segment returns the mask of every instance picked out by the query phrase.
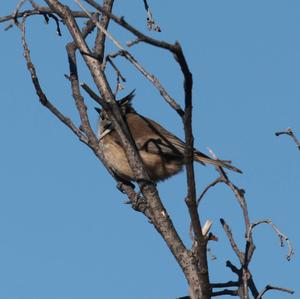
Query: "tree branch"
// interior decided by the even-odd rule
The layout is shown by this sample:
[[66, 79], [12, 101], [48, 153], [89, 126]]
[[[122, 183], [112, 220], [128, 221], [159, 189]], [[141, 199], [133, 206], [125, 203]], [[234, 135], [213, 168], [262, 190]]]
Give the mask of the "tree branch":
[[134, 35], [142, 42], [144, 42], [157, 47], [162, 48], [169, 50], [175, 54], [176, 50], [176, 46], [160, 40], [157, 40], [146, 35], [141, 32], [125, 21], [124, 17], [118, 17], [108, 11], [104, 9], [105, 8], [93, 0], [83, 0], [99, 11], [105, 15], [109, 16], [112, 20], [130, 32]]
[[[97, 34], [95, 41], [95, 45], [93, 51], [94, 54], [98, 59], [102, 64], [104, 58], [105, 46], [106, 36], [103, 30], [98, 29]], [[104, 15], [102, 14], [100, 22], [101, 26], [106, 30], [107, 30], [110, 20], [110, 19], [109, 15]], [[103, 3], [103, 8], [110, 13], [112, 12], [113, 4], [114, 4], [114, 0], [104, 0]]]
[[89, 142], [87, 137], [80, 131], [80, 129], [75, 126], [71, 119], [65, 116], [48, 100], [41, 87], [39, 81], [36, 71], [35, 67], [31, 59], [30, 52], [26, 39], [25, 25], [25, 21], [28, 16], [24, 14], [22, 23], [20, 24], [20, 28], [22, 35], [22, 43], [24, 51], [24, 56], [27, 64], [27, 68], [31, 76], [32, 82], [39, 98], [41, 104], [47, 108], [62, 122], [71, 129], [74, 134], [79, 138], [79, 140], [86, 144], [90, 147], [92, 146]]
[[87, 109], [80, 91], [78, 76], [76, 58], [75, 50], [76, 52], [76, 47], [74, 43], [70, 43], [66, 46], [67, 54], [68, 52], [68, 57], [70, 73], [70, 79], [73, 96], [73, 97], [75, 101], [76, 107], [79, 113], [81, 121], [81, 127], [87, 136], [90, 142], [97, 148], [98, 142], [97, 138], [91, 128], [90, 122], [87, 113]]
[[221, 218], [220, 221], [223, 228], [225, 232], [233, 250], [236, 254], [239, 259], [240, 263], [243, 264], [244, 260], [244, 255], [239, 249], [233, 237], [232, 231], [231, 230], [229, 226], [225, 221], [225, 220]]
[[275, 290], [288, 293], [290, 294], [294, 294], [294, 291], [286, 288], [278, 287], [270, 285], [267, 285], [259, 294], [256, 299], [261, 299], [264, 294], [268, 291], [273, 290]]
[[287, 135], [291, 137], [297, 146], [297, 147], [300, 151], [300, 142], [294, 133], [291, 128], [287, 128], [287, 130], [286, 131], [278, 132], [275, 133], [276, 136], [285, 135]]
[[211, 296], [214, 297], [226, 295], [234, 296], [238, 296], [238, 292], [237, 290], [233, 290], [223, 289], [225, 290], [214, 292], [212, 292]]
[[208, 298], [210, 295], [210, 287], [208, 271], [207, 252], [207, 243], [203, 235], [201, 225], [200, 218], [198, 212], [196, 198], [196, 192], [194, 168], [193, 164], [194, 150], [194, 139], [192, 131], [192, 86], [193, 84], [192, 75], [189, 69], [179, 43], [177, 43], [177, 51], [175, 57], [180, 65], [184, 78], [185, 103], [185, 107], [183, 119], [185, 138], [185, 143], [186, 145], [184, 155], [186, 167], [187, 183], [187, 191], [186, 202], [189, 212], [194, 233], [194, 237], [197, 245], [197, 259], [199, 264], [201, 279], [201, 283], [204, 287], [204, 293]]
[[281, 247], [283, 247], [285, 243], [287, 244], [288, 248], [287, 260], [290, 261], [293, 254], [294, 254], [294, 250], [292, 245], [291, 242], [287, 236], [282, 233], [270, 219], [265, 219], [267, 220], [262, 220], [255, 222], [251, 224], [247, 233], [247, 243], [252, 237], [252, 233], [254, 228], [259, 225], [262, 224], [269, 224], [273, 229], [279, 238], [280, 240]]
[[219, 177], [216, 179], [208, 185], [205, 188], [200, 195], [197, 200], [197, 205], [198, 207], [201, 201], [209, 190], [213, 187], [219, 183], [224, 183], [224, 181], [222, 177]]
[[124, 51], [122, 50], [118, 52], [118, 55], [120, 55], [124, 57], [135, 66], [137, 70], [149, 80], [157, 89], [160, 93], [161, 95], [172, 108], [182, 117], [184, 116], [184, 112], [180, 105], [171, 97], [163, 86], [160, 82], [154, 75], [149, 73], [128, 51]]
[[[55, 13], [56, 12], [52, 9], [48, 7], [40, 7], [37, 9], [25, 10], [21, 12], [17, 12], [17, 14], [13, 13], [10, 15], [0, 17], [0, 23], [3, 23], [12, 20], [20, 18], [23, 18], [26, 14], [26, 17], [36, 15], [46, 15]], [[76, 18], [87, 18], [87, 14], [81, 11], [71, 11], [72, 15]]]
[[211, 287], [214, 288], [220, 288], [231, 287], [235, 287], [239, 286], [239, 282], [237, 281], [227, 281], [229, 282], [221, 283], [211, 283]]

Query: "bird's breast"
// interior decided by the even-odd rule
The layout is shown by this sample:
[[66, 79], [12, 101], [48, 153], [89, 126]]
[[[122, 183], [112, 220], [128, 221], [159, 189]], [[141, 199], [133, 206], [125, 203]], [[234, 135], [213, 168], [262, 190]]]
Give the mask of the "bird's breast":
[[[165, 155], [161, 153], [152, 153], [145, 150], [140, 150], [139, 153], [142, 160], [147, 170], [149, 177], [155, 182], [164, 180], [177, 173], [182, 169], [183, 161], [181, 158], [177, 158], [172, 156]], [[125, 152], [122, 147], [117, 140], [113, 138], [110, 133], [101, 139], [100, 144], [102, 146], [104, 157], [106, 161], [108, 166], [119, 176], [124, 179], [130, 181], [137, 181], [130, 166], [127, 159]]]
[[124, 179], [130, 181], [134, 180], [134, 176], [131, 168], [130, 167], [124, 151], [122, 147], [108, 135], [108, 136], [103, 138], [100, 142], [101, 147], [102, 146], [104, 157], [106, 161], [108, 166], [119, 176]]

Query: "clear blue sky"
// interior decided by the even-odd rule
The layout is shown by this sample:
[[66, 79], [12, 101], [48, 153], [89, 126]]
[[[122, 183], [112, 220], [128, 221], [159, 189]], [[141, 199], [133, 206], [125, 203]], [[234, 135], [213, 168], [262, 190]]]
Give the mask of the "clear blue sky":
[[[114, 182], [88, 148], [80, 142], [38, 102], [23, 61], [19, 31], [14, 28], [5, 33], [1, 24], [1, 56], [0, 121], [1, 129], [0, 183], [0, 299], [57, 299], [108, 298], [173, 299], [187, 294], [187, 286], [181, 271], [160, 237], [144, 217], [122, 203], [126, 198], [116, 190]], [[154, 17], [162, 29], [162, 34], [150, 33], [155, 37], [173, 42], [177, 40], [181, 42], [194, 77], [194, 134], [197, 148], [205, 152], [208, 145], [221, 158], [233, 160], [235, 165], [244, 171], [243, 175], [230, 174], [233, 182], [245, 189], [252, 221], [270, 217], [291, 239], [297, 252], [291, 263], [285, 260], [287, 249], [280, 248], [279, 242], [270, 227], [262, 226], [255, 231], [256, 251], [251, 268], [259, 290], [269, 283], [294, 289], [296, 293], [293, 298], [298, 298], [300, 269], [298, 251], [300, 247], [299, 230], [299, 185], [300, 153], [288, 137], [275, 138], [274, 132], [291, 126], [300, 138], [299, 112], [300, 108], [300, 4], [299, 0], [207, 1], [191, 1], [187, 4], [169, 0], [159, 1], [149, 0]], [[68, 70], [64, 45], [70, 39], [64, 28], [62, 39], [55, 34], [55, 24], [45, 25], [42, 17], [34, 17], [28, 21], [28, 39], [41, 81], [49, 98], [68, 115], [78, 120], [67, 80], [63, 76]], [[213, 231], [220, 240], [209, 245], [217, 260], [210, 261], [211, 281], [217, 282], [235, 279], [234, 275], [225, 267], [226, 259], [238, 263], [217, 220], [222, 217], [229, 223], [239, 244], [243, 244], [243, 230], [241, 213], [232, 192], [220, 185], [208, 194], [200, 209], [203, 223], [208, 218], [214, 220]], [[119, 60], [118, 64], [127, 80], [123, 95], [136, 88], [135, 106], [138, 111], [160, 122], [179, 136], [183, 135], [182, 126], [177, 116], [159, 96], [158, 92], [129, 65]], [[149, 71], [155, 74], [178, 101], [182, 103], [182, 77], [171, 56], [163, 51], [141, 45], [131, 50]], [[185, 189], [185, 177], [183, 173], [158, 186], [162, 199], [184, 240], [189, 243], [187, 210], [184, 203]], [[147, 32], [142, 0], [116, 1], [115, 14], [126, 16], [127, 20]], [[198, 194], [216, 175], [215, 169], [196, 165]], [[6, 15], [13, 11], [17, 1], [0, 1], [0, 15]], [[123, 43], [132, 37], [113, 25], [110, 30]], [[271, 292], [263, 298], [291, 298], [286, 294]], [[93, 124], [97, 124], [91, 101], [86, 98]], [[86, 69], [82, 66], [81, 80], [90, 82]], [[113, 74], [110, 81], [115, 84]]]

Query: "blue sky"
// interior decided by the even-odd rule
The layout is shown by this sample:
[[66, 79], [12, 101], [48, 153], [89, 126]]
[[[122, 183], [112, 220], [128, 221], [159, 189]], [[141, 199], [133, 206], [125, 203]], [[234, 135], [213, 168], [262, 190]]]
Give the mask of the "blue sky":
[[[2, 130], [0, 164], [0, 298], [13, 299], [49, 299], [110, 298], [171, 299], [187, 294], [187, 286], [181, 271], [160, 237], [144, 217], [123, 204], [125, 197], [116, 190], [114, 182], [88, 148], [81, 143], [38, 102], [23, 60], [19, 31], [14, 28], [4, 33], [2, 23], [0, 32], [1, 42], [1, 56], [0, 123]], [[300, 152], [287, 136], [276, 138], [274, 132], [292, 127], [300, 138], [299, 112], [300, 108], [300, 4], [298, 0], [230, 1], [189, 1], [188, 5], [173, 1], [149, 1], [155, 19], [163, 30], [160, 34], [147, 32], [143, 4], [140, 0], [116, 1], [114, 14], [126, 16], [128, 21], [155, 37], [172, 42], [178, 40], [182, 45], [194, 77], [194, 116], [193, 123], [196, 147], [205, 153], [210, 146], [220, 158], [233, 160], [235, 165], [244, 171], [244, 175], [230, 174], [232, 182], [245, 189], [252, 221], [270, 218], [289, 236], [297, 252], [291, 263], [285, 260], [286, 248], [280, 248], [278, 239], [267, 225], [259, 227], [253, 236], [257, 247], [251, 268], [259, 290], [269, 283], [294, 289], [297, 297], [299, 284], [299, 258], [297, 253], [299, 246], [299, 178]], [[61, 38], [56, 35], [53, 21], [47, 27], [40, 16], [28, 20], [28, 41], [45, 91], [53, 102], [67, 115], [78, 121], [68, 83], [63, 75], [69, 71], [64, 46], [70, 39], [65, 29]], [[243, 231], [241, 213], [233, 195], [225, 186], [221, 185], [210, 191], [200, 207], [203, 223], [207, 218], [214, 221], [212, 230], [220, 239], [209, 246], [217, 259], [210, 262], [211, 280], [216, 283], [236, 278], [225, 266], [226, 260], [237, 261], [219, 224], [219, 218], [223, 218], [231, 225], [238, 244], [243, 245]], [[159, 96], [158, 92], [125, 61], [116, 60], [127, 80], [123, 95], [136, 88], [135, 108], [141, 113], [157, 120], [179, 136], [183, 136], [182, 125], [177, 116]], [[183, 104], [182, 75], [170, 54], [154, 48], [140, 45], [130, 49], [136, 58], [152, 73], [158, 77], [173, 97]], [[184, 201], [186, 184], [184, 172], [158, 186], [161, 197], [183, 239], [189, 244], [187, 211]], [[198, 193], [217, 176], [213, 167], [196, 166]], [[13, 11], [17, 1], [0, 1], [0, 15], [6, 15]], [[114, 25], [109, 29], [123, 44], [132, 37]], [[92, 122], [95, 126], [97, 118], [92, 101], [86, 98]], [[92, 82], [85, 67], [81, 65], [81, 81]], [[270, 292], [264, 298], [290, 298], [287, 294]], [[110, 71], [111, 84], [115, 86], [115, 75]], [[108, 49], [113, 52], [114, 47], [109, 44]]]

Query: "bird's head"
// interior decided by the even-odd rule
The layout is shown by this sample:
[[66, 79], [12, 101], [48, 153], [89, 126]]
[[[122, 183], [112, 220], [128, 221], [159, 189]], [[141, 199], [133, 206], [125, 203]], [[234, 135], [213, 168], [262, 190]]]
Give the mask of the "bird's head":
[[[128, 94], [128, 95], [121, 99], [117, 101], [118, 104], [122, 114], [124, 117], [127, 113], [134, 112], [135, 112], [134, 108], [132, 106], [131, 102], [135, 95], [135, 89]], [[100, 133], [110, 128], [111, 128], [111, 121], [108, 116], [105, 110], [100, 108], [95, 107], [95, 109], [99, 114]]]

